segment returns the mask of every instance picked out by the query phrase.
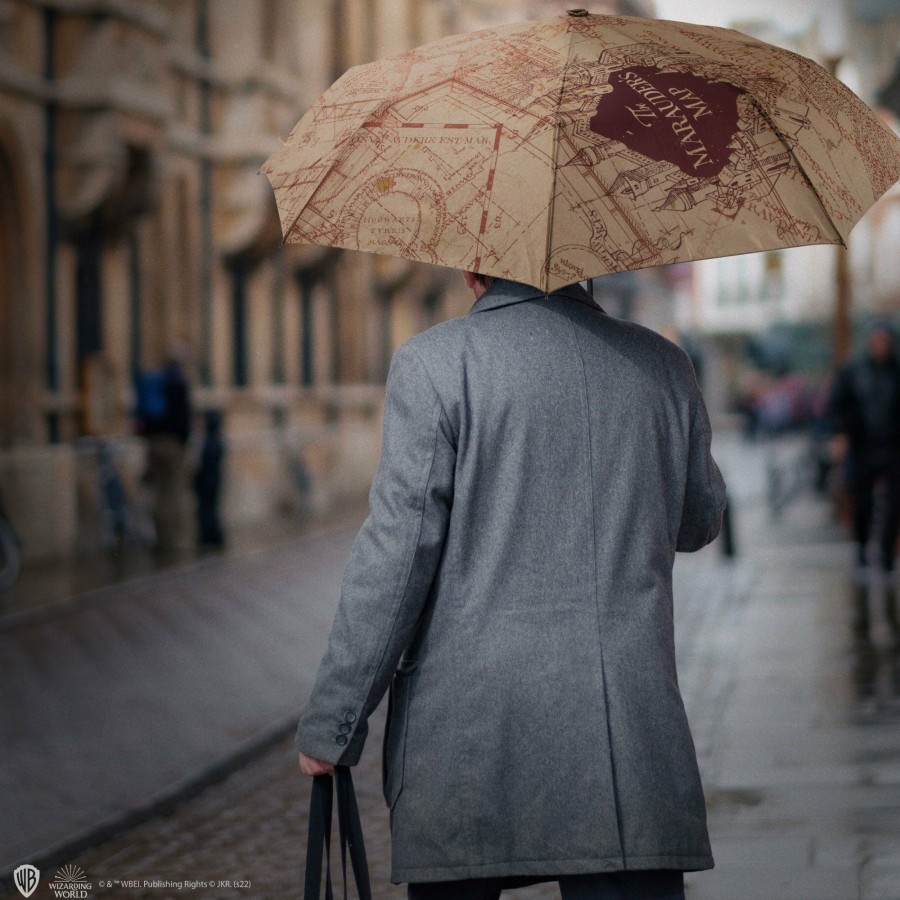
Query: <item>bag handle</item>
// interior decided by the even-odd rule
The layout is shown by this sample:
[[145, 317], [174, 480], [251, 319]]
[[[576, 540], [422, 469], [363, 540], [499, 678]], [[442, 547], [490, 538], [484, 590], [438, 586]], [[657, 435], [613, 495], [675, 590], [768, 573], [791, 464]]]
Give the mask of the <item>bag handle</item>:
[[334, 780], [329, 774], [314, 777], [312, 786], [307, 847], [304, 900], [320, 900], [323, 849], [326, 863], [326, 881], [325, 900], [333, 900], [333, 888], [330, 867], [330, 849], [334, 783], [337, 787], [339, 836], [344, 890], [344, 900], [348, 900], [348, 888], [346, 860], [348, 846], [352, 870], [360, 900], [372, 900], [367, 861], [360, 818], [350, 769], [346, 766], [335, 766]]

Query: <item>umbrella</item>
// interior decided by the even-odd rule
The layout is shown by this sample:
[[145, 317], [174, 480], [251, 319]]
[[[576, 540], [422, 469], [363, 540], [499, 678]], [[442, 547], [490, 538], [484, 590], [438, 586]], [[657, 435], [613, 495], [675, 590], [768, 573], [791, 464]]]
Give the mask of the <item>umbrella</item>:
[[310, 109], [263, 168], [274, 189], [285, 239], [389, 254], [522, 281], [548, 290], [592, 277], [649, 266], [793, 246], [843, 242], [863, 214], [900, 176], [900, 140], [858, 97], [811, 60], [731, 30], [644, 18], [594, 15], [578, 9], [563, 16], [499, 27], [436, 41], [406, 53], [350, 69]]

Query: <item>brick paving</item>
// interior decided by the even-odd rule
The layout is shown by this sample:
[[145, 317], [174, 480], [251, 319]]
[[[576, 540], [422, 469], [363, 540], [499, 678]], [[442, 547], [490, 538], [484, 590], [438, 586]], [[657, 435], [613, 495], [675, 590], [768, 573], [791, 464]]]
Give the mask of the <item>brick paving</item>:
[[[136, 890], [118, 888], [95, 890], [96, 897], [127, 897], [136, 900], [159, 900], [166, 897], [223, 898], [273, 900], [301, 895], [308, 809], [308, 782], [299, 773], [289, 738], [214, 788], [177, 809], [173, 814], [154, 820], [74, 860], [93, 878], [186, 881], [249, 881], [250, 887], [168, 891], [156, 889]], [[403, 897], [403, 891], [388, 884], [389, 835], [386, 808], [380, 794], [380, 762], [377, 753], [367, 751], [360, 766], [353, 770], [362, 812], [376, 898]], [[379, 746], [384, 720], [380, 709], [372, 721], [372, 747]]]

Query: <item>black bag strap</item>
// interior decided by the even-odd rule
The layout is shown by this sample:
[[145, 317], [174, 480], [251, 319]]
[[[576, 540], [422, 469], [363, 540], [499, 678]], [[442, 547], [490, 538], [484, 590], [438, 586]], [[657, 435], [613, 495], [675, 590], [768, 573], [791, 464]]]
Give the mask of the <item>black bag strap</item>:
[[[334, 785], [331, 775], [314, 777], [311, 796], [305, 877], [304, 900], [319, 900], [320, 896], [323, 855], [323, 849], [326, 863], [326, 883], [325, 900], [333, 900], [333, 890], [330, 867], [330, 843]], [[349, 766], [335, 766], [334, 781], [337, 785], [339, 838], [344, 889], [344, 900], [348, 900], [348, 888], [346, 858], [348, 848], [359, 900], [372, 900], [367, 862], [358, 807]]]
[[367, 861], [358, 807], [350, 768], [345, 766], [337, 766], [336, 771], [342, 868], [346, 896], [347, 877], [346, 866], [346, 852], [349, 845], [350, 858], [359, 900], [371, 900], [371, 891]]
[[330, 867], [331, 822], [333, 799], [333, 788], [331, 775], [314, 776], [312, 785], [309, 818], [304, 895], [304, 900], [319, 900], [323, 857], [323, 848], [327, 860], [326, 869], [326, 889], [325, 900], [333, 900], [333, 892]]

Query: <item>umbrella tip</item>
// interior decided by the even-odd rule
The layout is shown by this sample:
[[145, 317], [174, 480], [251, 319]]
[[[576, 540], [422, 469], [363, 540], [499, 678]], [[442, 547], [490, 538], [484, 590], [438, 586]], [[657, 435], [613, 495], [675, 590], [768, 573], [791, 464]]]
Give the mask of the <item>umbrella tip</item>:
[[576, 8], [567, 10], [567, 15], [575, 17], [584, 17], [589, 15], [588, 10], [581, 8]]

